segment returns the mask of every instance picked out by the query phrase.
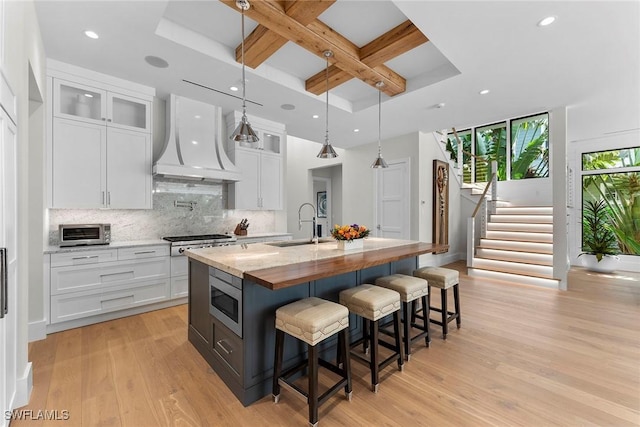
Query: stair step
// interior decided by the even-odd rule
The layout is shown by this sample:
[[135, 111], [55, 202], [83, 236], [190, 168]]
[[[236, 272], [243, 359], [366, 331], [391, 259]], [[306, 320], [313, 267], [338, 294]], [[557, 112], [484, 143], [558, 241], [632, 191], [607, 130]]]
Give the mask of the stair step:
[[529, 242], [515, 241], [486, 239], [481, 239], [479, 248], [497, 249], [501, 250], [547, 254], [553, 254], [553, 247], [552, 243]]
[[515, 262], [478, 258], [474, 258], [473, 263], [473, 268], [481, 268], [481, 269], [513, 274], [524, 275], [541, 278], [552, 279], [553, 277], [553, 267]]
[[553, 266], [553, 254], [545, 254], [530, 252], [520, 252], [507, 250], [491, 249], [479, 247], [476, 251], [476, 257], [479, 258], [506, 261], [508, 261], [547, 266]]
[[[553, 224], [553, 215], [524, 215], [502, 214], [494, 214], [489, 217], [491, 222], [528, 223]], [[502, 209], [501, 207], [496, 209]]]
[[486, 239], [499, 240], [507, 240], [527, 242], [534, 242], [553, 243], [553, 234], [549, 233], [516, 232], [506, 231], [486, 231]]
[[487, 229], [493, 231], [505, 231], [522, 232], [545, 233], [553, 233], [553, 224], [543, 223], [517, 223], [495, 222], [489, 222], [487, 225]]
[[496, 213], [500, 214], [515, 215], [553, 215], [553, 207], [539, 206], [511, 206], [509, 207], [501, 207], [497, 208]]
[[523, 275], [513, 274], [486, 270], [473, 267], [475, 268], [468, 268], [468, 275], [474, 277], [479, 277], [489, 279], [506, 281], [506, 282], [546, 287], [555, 289], [559, 289], [559, 281], [555, 279], [548, 279]]

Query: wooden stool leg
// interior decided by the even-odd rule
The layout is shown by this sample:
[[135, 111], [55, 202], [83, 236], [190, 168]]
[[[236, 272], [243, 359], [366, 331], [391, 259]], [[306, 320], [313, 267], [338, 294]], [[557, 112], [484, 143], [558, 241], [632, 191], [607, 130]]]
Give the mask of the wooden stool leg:
[[308, 345], [308, 390], [309, 420], [309, 424], [313, 426], [317, 425], [318, 419], [318, 355], [316, 346]]
[[370, 360], [370, 364], [372, 387], [373, 392], [377, 393], [379, 386], [379, 373], [378, 350], [379, 328], [378, 321], [371, 321], [366, 318], [365, 322], [371, 322], [371, 335]]
[[341, 368], [345, 371], [347, 379], [347, 383], [345, 387], [345, 395], [350, 402], [352, 398], [352, 383], [350, 362], [349, 349], [349, 329], [348, 327], [339, 333], [339, 338], [341, 342], [340, 352], [342, 355], [343, 367]]
[[[403, 315], [404, 321], [403, 325], [404, 333], [404, 351], [406, 356], [406, 360], [409, 361], [411, 356], [410, 335], [409, 307], [410, 303], [414, 308], [415, 304], [415, 300], [412, 302], [402, 302]], [[411, 310], [413, 314], [415, 312], [415, 308]]]
[[[403, 369], [404, 361], [405, 357], [403, 349], [402, 340], [400, 333], [400, 311], [398, 310], [394, 312], [394, 330], [396, 349], [398, 353], [398, 368], [401, 372]], [[405, 337], [405, 343], [407, 343], [409, 339], [408, 333]]]
[[369, 352], [369, 346], [368, 348], [370, 336], [369, 323], [368, 319], [363, 318], [363, 350], [364, 354], [368, 354]]
[[441, 289], [441, 315], [443, 331], [443, 339], [447, 340], [446, 339], [446, 338], [448, 331], [448, 321], [447, 316], [448, 318], [447, 307], [447, 290], [445, 289]]
[[454, 298], [455, 309], [457, 317], [456, 318], [456, 323], [458, 330], [461, 326], [461, 316], [460, 312], [459, 291], [459, 287], [457, 283], [453, 288]]
[[273, 380], [272, 391], [273, 401], [278, 404], [280, 393], [280, 386], [278, 380], [281, 374], [282, 370], [283, 355], [284, 339], [284, 331], [276, 328], [276, 335], [275, 350], [274, 363]]
[[430, 309], [427, 301], [427, 297], [426, 296], [422, 296], [422, 303], [423, 309], [422, 313], [424, 320], [424, 327], [427, 333], [425, 337], [425, 343], [427, 347], [430, 347], [431, 338], [430, 333], [430, 323], [429, 319], [430, 313]]

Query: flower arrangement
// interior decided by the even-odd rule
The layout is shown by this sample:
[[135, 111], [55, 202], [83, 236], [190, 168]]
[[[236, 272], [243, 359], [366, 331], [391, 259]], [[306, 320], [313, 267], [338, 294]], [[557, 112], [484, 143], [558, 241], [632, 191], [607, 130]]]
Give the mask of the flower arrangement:
[[337, 240], [343, 240], [350, 241], [356, 239], [361, 239], [367, 237], [371, 231], [365, 226], [356, 224], [339, 226], [337, 223], [331, 231], [331, 236]]

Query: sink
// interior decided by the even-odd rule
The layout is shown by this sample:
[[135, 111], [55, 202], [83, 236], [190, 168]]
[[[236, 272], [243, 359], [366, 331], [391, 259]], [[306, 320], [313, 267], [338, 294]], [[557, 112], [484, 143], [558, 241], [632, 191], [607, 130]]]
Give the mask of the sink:
[[[281, 241], [265, 243], [267, 245], [278, 247], [290, 247], [307, 245], [311, 245], [315, 244], [307, 239], [302, 240], [295, 240]], [[335, 241], [333, 238], [328, 237], [326, 238], [320, 238], [318, 243], [323, 243]]]

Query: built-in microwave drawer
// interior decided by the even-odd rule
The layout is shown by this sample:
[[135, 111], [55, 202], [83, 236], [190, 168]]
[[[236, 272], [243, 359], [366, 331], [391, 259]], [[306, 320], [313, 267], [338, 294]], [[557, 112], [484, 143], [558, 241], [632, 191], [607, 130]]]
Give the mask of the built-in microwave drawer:
[[212, 327], [212, 337], [211, 344], [214, 353], [224, 360], [235, 376], [241, 379], [243, 366], [243, 344], [241, 339], [233, 332], [215, 319], [211, 317]]

